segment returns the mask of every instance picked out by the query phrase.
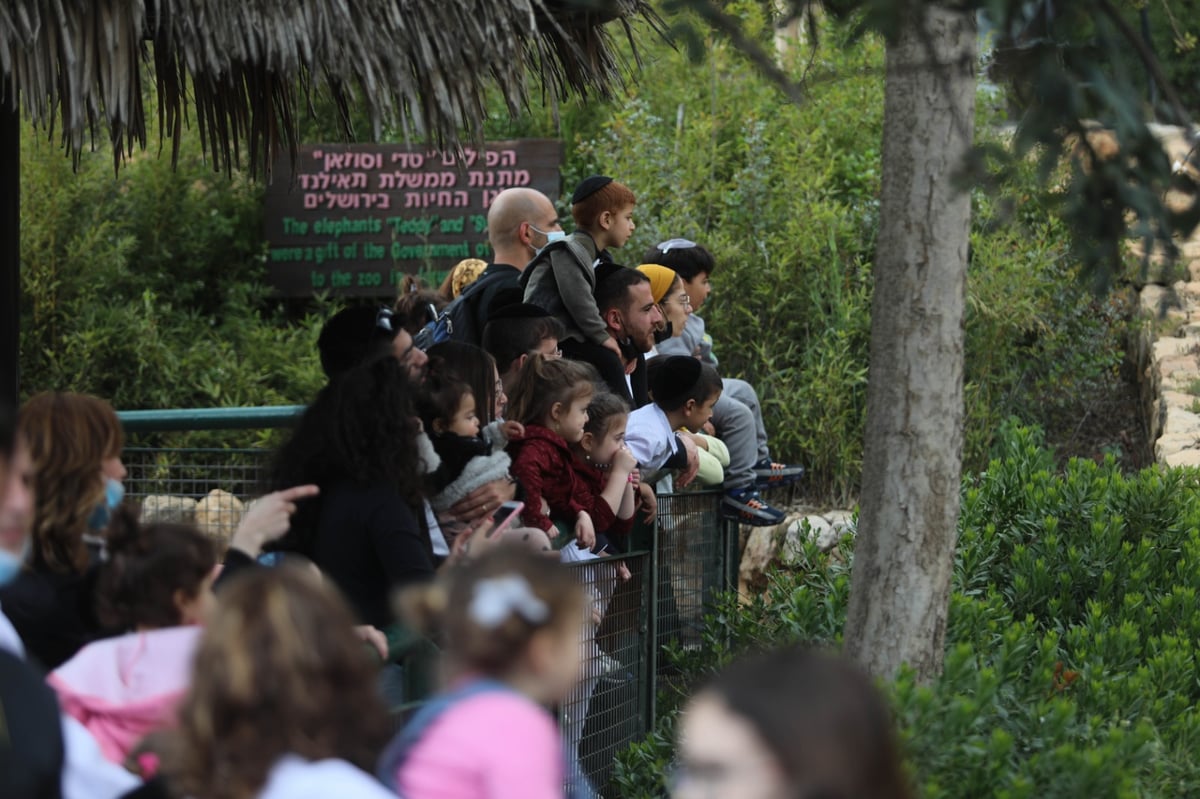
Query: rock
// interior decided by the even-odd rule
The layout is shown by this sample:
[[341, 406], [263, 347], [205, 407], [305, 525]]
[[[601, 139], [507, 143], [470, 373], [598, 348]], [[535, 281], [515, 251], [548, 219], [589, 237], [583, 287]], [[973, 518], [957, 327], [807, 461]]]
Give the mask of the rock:
[[1148, 313], [1156, 317], [1163, 316], [1168, 309], [1180, 307], [1180, 302], [1174, 291], [1169, 287], [1156, 284], [1148, 284], [1142, 288], [1139, 294], [1140, 305]]
[[840, 538], [849, 537], [856, 534], [856, 525], [853, 512], [849, 510], [833, 510], [826, 513], [824, 517], [831, 525], [834, 529], [840, 532]]
[[195, 520], [200, 529], [218, 541], [222, 549], [228, 546], [229, 540], [241, 519], [244, 508], [243, 503], [235, 496], [221, 489], [214, 489], [196, 504]]
[[1200, 416], [1193, 412], [1179, 407], [1169, 407], [1163, 433], [1163, 437], [1176, 436], [1190, 436], [1194, 439], [1200, 438]]
[[165, 522], [193, 524], [195, 520], [197, 501], [189, 497], [168, 495], [148, 495], [141, 501], [141, 522]]
[[781, 553], [781, 559], [785, 564], [793, 565], [803, 560], [803, 541], [814, 542], [824, 553], [832, 549], [840, 538], [840, 533], [834, 529], [833, 525], [821, 515], [811, 514], [790, 522], [787, 526]]
[[1200, 449], [1187, 449], [1167, 455], [1161, 458], [1162, 462], [1169, 466], [1176, 467], [1188, 466], [1189, 467], [1200, 467]]
[[1185, 450], [1195, 449], [1200, 440], [1196, 434], [1175, 434], [1161, 436], [1155, 444], [1156, 459], [1165, 463], [1167, 457]]
[[780, 526], [774, 527], [755, 527], [751, 528], [739, 565], [739, 592], [744, 598], [762, 590], [766, 586], [765, 575], [778, 554], [782, 537], [779, 533]]
[[1176, 358], [1182, 356], [1191, 356], [1196, 344], [1193, 340], [1186, 338], [1171, 336], [1170, 337], [1160, 338], [1155, 341], [1153, 349], [1155, 358], [1160, 361], [1171, 358]]

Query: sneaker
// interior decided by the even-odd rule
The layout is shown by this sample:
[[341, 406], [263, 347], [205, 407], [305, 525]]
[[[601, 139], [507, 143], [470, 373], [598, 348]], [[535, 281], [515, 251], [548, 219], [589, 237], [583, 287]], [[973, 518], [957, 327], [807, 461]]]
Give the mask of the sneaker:
[[755, 474], [757, 488], [777, 487], [791, 485], [799, 481], [804, 476], [805, 470], [803, 466], [772, 462], [769, 458], [763, 458], [752, 467]]
[[729, 519], [753, 526], [772, 526], [781, 523], [785, 517], [785, 513], [767, 504], [760, 496], [757, 490], [750, 488], [744, 489], [732, 489], [725, 492], [721, 506], [723, 518]]

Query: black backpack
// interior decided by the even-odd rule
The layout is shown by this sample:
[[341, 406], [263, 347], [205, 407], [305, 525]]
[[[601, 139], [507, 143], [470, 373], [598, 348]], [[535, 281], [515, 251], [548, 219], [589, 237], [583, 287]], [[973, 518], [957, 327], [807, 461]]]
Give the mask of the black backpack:
[[478, 307], [485, 289], [496, 281], [509, 276], [503, 270], [489, 274], [485, 273], [442, 310], [434, 320], [426, 324], [413, 338], [415, 346], [423, 350], [428, 350], [431, 346], [450, 340], [464, 342], [479, 346], [482, 338], [482, 330], [478, 329]]

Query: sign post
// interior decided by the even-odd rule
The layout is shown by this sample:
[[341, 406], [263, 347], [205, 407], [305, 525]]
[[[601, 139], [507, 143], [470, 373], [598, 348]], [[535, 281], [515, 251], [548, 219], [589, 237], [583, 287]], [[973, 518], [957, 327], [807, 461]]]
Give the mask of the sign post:
[[554, 199], [559, 193], [563, 145], [559, 140], [528, 139], [487, 143], [483, 150], [465, 148], [460, 156], [397, 145], [304, 145], [298, 154], [295, 175], [284, 164], [266, 191], [265, 214], [268, 280], [281, 296], [308, 296], [319, 291], [344, 296], [393, 296], [404, 274], [427, 274], [434, 280], [464, 257], [491, 260], [486, 228], [487, 209], [497, 194], [509, 187], [530, 187]]

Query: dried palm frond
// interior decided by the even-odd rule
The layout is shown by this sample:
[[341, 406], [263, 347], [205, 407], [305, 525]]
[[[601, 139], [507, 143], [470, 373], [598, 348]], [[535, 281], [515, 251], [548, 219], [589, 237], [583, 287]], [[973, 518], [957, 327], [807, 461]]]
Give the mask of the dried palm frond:
[[155, 0], [10, 0], [0, 7], [0, 94], [10, 102], [18, 98], [34, 123], [51, 130], [60, 123], [63, 147], [76, 159], [100, 126], [107, 128], [117, 164], [148, 137], [142, 91], [148, 82], [156, 88], [160, 135], [171, 139], [173, 159], [177, 156], [186, 109], [194, 106], [202, 142], [217, 168], [230, 169], [240, 161], [240, 146], [248, 144], [250, 167], [268, 172], [279, 151], [295, 154], [297, 118], [319, 88], [328, 93], [345, 120], [352, 104], [364, 103], [377, 133], [384, 125], [397, 126], [439, 147], [456, 147], [461, 139], [479, 139], [485, 114], [485, 92], [498, 90], [512, 114], [528, 102], [528, 75], [540, 76], [544, 90], [560, 100], [572, 94], [608, 96], [621, 80], [620, 58], [605, 24], [616, 20], [633, 43], [632, 24], [642, 22], [661, 35], [664, 26], [645, 0]]

